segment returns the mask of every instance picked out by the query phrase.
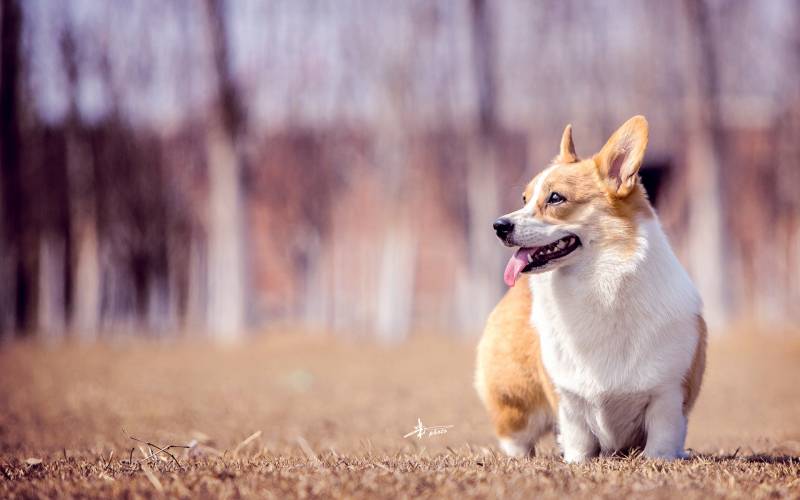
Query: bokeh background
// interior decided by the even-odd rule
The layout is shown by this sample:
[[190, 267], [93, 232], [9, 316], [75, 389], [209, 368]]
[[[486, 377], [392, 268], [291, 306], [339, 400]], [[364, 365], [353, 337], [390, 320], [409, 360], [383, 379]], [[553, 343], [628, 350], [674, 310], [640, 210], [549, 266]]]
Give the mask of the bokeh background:
[[798, 323], [800, 312], [800, 6], [796, 1], [695, 0], [654, 2], [547, 0], [536, 1], [197, 1], [3, 0], [0, 33], [0, 328], [4, 337], [81, 338], [130, 336], [238, 338], [279, 326], [397, 342], [418, 330], [447, 335], [474, 335], [503, 290], [502, 267], [509, 254], [492, 236], [491, 221], [519, 205], [523, 185], [555, 155], [563, 126], [573, 123], [579, 156], [590, 156], [627, 117], [644, 113], [651, 123], [651, 142], [641, 174], [674, 247], [700, 288], [716, 334], [737, 321], [772, 326]]

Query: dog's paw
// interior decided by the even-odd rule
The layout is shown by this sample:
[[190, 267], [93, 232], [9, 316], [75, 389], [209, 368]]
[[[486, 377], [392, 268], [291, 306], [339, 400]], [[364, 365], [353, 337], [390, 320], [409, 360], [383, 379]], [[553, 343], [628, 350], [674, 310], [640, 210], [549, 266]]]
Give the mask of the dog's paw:
[[522, 458], [533, 455], [533, 448], [531, 445], [512, 438], [500, 438], [499, 443], [500, 447], [505, 454], [510, 457]]
[[583, 452], [572, 450], [568, 450], [564, 452], [563, 460], [567, 463], [572, 464], [579, 464], [587, 462], [592, 456], [591, 454]]
[[657, 459], [669, 461], [688, 458], [690, 456], [683, 450], [665, 450], [651, 449], [645, 448], [642, 454], [645, 457], [651, 459]]

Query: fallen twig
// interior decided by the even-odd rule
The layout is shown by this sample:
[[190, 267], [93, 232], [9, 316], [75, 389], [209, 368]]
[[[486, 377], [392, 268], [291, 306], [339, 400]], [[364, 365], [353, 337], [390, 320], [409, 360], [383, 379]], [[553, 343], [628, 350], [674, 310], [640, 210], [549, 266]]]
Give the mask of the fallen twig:
[[234, 457], [237, 457], [240, 450], [242, 449], [254, 440], [261, 436], [262, 432], [260, 429], [248, 437], [236, 446], [233, 452]]
[[142, 469], [145, 474], [147, 478], [153, 486], [159, 493], [163, 493], [163, 486], [150, 468], [146, 464], [142, 466]]
[[[145, 444], [150, 448], [150, 455], [146, 454], [142, 448], [142, 452], [145, 456], [135, 462], [137, 465], [154, 458], [159, 458], [159, 453], [164, 453], [172, 459], [181, 470], [183, 468], [177, 458], [168, 450], [175, 448], [180, 448], [187, 449], [191, 447], [183, 445], [168, 445], [163, 447], [137, 438], [128, 434], [123, 427], [123, 433], [132, 440]], [[151, 450], [155, 447], [155, 451]], [[132, 449], [131, 454], [131, 459], [132, 457]]]
[[314, 465], [318, 467], [322, 465], [322, 463], [307, 441], [301, 436], [297, 436], [297, 441], [300, 447], [307, 457]]

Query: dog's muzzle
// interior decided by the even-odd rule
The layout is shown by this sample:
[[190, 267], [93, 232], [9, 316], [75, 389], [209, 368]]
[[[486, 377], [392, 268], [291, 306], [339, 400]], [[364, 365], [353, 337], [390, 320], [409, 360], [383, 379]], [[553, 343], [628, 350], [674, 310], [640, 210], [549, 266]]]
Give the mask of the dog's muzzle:
[[514, 224], [509, 218], [502, 217], [493, 222], [493, 227], [496, 233], [498, 238], [505, 242], [508, 236], [514, 229]]

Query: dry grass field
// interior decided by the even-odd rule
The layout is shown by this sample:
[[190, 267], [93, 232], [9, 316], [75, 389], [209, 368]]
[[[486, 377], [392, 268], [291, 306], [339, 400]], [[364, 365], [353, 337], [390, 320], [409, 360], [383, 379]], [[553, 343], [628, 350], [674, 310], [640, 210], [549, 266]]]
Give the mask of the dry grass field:
[[[269, 334], [237, 347], [217, 348], [202, 343], [118, 341], [97, 346], [13, 344], [0, 348], [0, 498], [88, 497], [322, 497], [623, 497], [800, 497], [800, 337], [793, 335], [740, 335], [711, 344], [707, 379], [690, 423], [688, 443], [695, 457], [672, 464], [634, 458], [602, 459], [580, 467], [562, 464], [550, 439], [533, 459], [516, 460], [503, 457], [495, 446], [486, 417], [471, 386], [474, 342], [421, 337], [393, 349], [324, 337]], [[444, 435], [404, 438], [420, 418], [425, 425], [452, 425]], [[191, 444], [191, 448], [172, 448], [153, 457], [156, 446]]]

